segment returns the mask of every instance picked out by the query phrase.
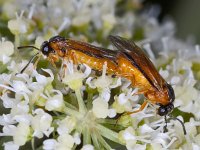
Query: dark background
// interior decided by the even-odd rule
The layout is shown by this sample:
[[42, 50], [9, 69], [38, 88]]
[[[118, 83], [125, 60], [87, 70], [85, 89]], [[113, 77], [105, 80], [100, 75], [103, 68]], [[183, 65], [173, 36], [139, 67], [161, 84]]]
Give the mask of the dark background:
[[193, 44], [199, 44], [200, 42], [200, 0], [144, 0], [143, 3], [144, 8], [147, 8], [151, 6], [152, 4], [160, 6], [161, 10], [160, 14], [158, 16], [159, 21], [161, 22], [168, 17], [175, 21], [176, 27], [176, 36], [181, 39], [186, 40], [191, 40], [195, 43]]

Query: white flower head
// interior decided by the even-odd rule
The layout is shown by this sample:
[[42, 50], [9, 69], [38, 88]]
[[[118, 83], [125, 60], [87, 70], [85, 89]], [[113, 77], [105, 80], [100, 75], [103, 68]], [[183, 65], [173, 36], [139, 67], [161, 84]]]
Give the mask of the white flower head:
[[80, 149], [83, 150], [94, 150], [94, 146], [89, 144], [85, 145]]
[[15, 105], [17, 106], [12, 107], [10, 114], [12, 115], [13, 119], [14, 119], [18, 122], [24, 122], [28, 124], [29, 124], [30, 120], [30, 118], [29, 113], [28, 115], [30, 108], [29, 110], [29, 106], [27, 102], [23, 101], [22, 101], [17, 104]]
[[21, 122], [17, 125], [17, 127], [14, 132], [13, 139], [14, 143], [20, 146], [24, 145], [28, 139], [28, 138], [30, 134], [30, 128], [29, 124]]
[[44, 86], [47, 85], [47, 84], [52, 82], [54, 78], [53, 72], [49, 69], [42, 69], [44, 72], [49, 74], [50, 76], [51, 77], [47, 77], [36, 72], [38, 71], [35, 70], [33, 71], [33, 75], [36, 79], [38, 83]]
[[103, 66], [102, 76], [101, 76], [96, 79], [92, 80], [93, 79], [89, 77], [86, 81], [87, 84], [92, 88], [97, 88], [97, 90], [98, 90], [101, 97], [101, 98], [107, 102], [109, 101], [110, 97], [110, 89], [115, 88], [121, 85], [121, 78], [117, 78], [117, 80], [114, 80], [111, 76], [107, 76], [106, 74], [107, 64], [106, 62]]
[[34, 131], [33, 136], [35, 136], [39, 138], [42, 138], [43, 136], [43, 134], [47, 136], [48, 137], [53, 130], [55, 128], [51, 127], [52, 121], [53, 120], [52, 116], [45, 112], [41, 109], [37, 109], [32, 113], [35, 114], [32, 118], [31, 121], [31, 125]]
[[4, 115], [0, 116], [0, 125], [4, 126], [16, 123], [16, 122], [11, 115], [12, 114], [2, 114]]
[[0, 133], [0, 136], [13, 136], [16, 129], [16, 126], [12, 125], [5, 125], [4, 127], [3, 125], [2, 131], [4, 132]]
[[114, 104], [113, 102], [112, 107], [117, 111], [115, 112], [122, 113], [125, 111], [130, 111], [128, 112], [132, 111], [132, 107], [135, 107], [137, 104], [139, 98], [140, 97], [136, 94], [138, 90], [137, 88], [135, 89], [131, 90], [133, 89], [126, 90], [118, 96], [113, 97], [115, 98]]
[[3, 144], [4, 146], [4, 150], [18, 150], [19, 149], [19, 145], [15, 144], [12, 140], [12, 142], [7, 142]]
[[64, 150], [64, 149], [68, 150], [69, 148], [69, 150], [73, 147], [74, 143], [74, 139], [72, 135], [71, 137], [71, 135], [66, 133], [67, 134], [64, 134], [60, 135], [57, 139], [57, 143], [56, 150]]
[[137, 145], [137, 141], [140, 141], [146, 143], [150, 143], [149, 137], [151, 136], [149, 135], [137, 135], [135, 130], [131, 127], [126, 128], [123, 132], [122, 130], [119, 134], [119, 137], [120, 141], [124, 142], [126, 143], [126, 147], [136, 147], [140, 145]]
[[93, 106], [92, 110], [94, 114], [97, 118], [106, 118], [108, 116], [109, 112], [108, 105], [109, 107], [108, 102], [105, 101], [99, 97], [94, 100], [93, 101]]
[[64, 65], [68, 66], [67, 67], [67, 68], [64, 74], [65, 74], [64, 78], [62, 79], [63, 83], [67, 84], [70, 88], [74, 90], [79, 89], [82, 87], [83, 83], [82, 84], [83, 79], [87, 77], [91, 72], [91, 68], [89, 66], [85, 65], [85, 70], [84, 72], [78, 71], [76, 66], [73, 65], [72, 61], [68, 62], [64, 61]]
[[13, 80], [13, 81], [12, 85], [14, 89], [16, 92], [17, 93], [23, 92], [26, 93], [30, 94], [31, 92], [29, 89], [27, 84], [22, 81], [17, 80]]
[[[10, 61], [12, 62], [8, 65], [7, 69], [12, 72], [13, 75], [14, 73], [14, 76], [17, 72], [18, 75], [16, 76], [23, 76], [23, 74], [19, 74], [23, 68], [27, 65], [28, 61], [23, 59], [21, 63], [17, 63], [14, 61]], [[25, 75], [26, 73], [26, 77], [28, 75], [31, 75], [33, 71], [34, 70], [35, 70], [33, 63], [30, 63], [28, 67], [25, 69], [24, 74]]]
[[66, 118], [58, 122], [57, 121], [58, 126], [57, 130], [60, 135], [63, 134], [67, 133], [71, 133], [71, 132], [75, 127], [76, 123], [76, 119], [72, 117], [68, 116]]
[[75, 133], [73, 136], [74, 138], [74, 143], [78, 145], [81, 143], [81, 137], [80, 133], [76, 132]]
[[13, 43], [9, 41], [4, 41], [6, 40], [2, 38], [2, 41], [0, 41], [0, 61], [4, 63], [2, 64], [5, 64], [9, 62], [10, 58], [10, 57], [14, 52], [14, 47]]
[[55, 90], [51, 91], [55, 93], [56, 94], [51, 97], [50, 94], [47, 98], [46, 104], [45, 105], [45, 109], [47, 109], [49, 111], [55, 110], [60, 111], [63, 109], [64, 103], [63, 96], [61, 92], [57, 90]]
[[16, 106], [16, 105], [21, 101], [15, 98], [10, 98], [8, 95], [8, 93], [4, 93], [0, 98], [1, 98], [3, 102], [3, 106], [6, 108], [12, 108]]
[[22, 34], [26, 33], [28, 29], [28, 25], [26, 21], [22, 18], [23, 16], [23, 10], [20, 15], [19, 17], [17, 13], [16, 16], [17, 19], [10, 20], [8, 23], [8, 27], [13, 34], [15, 35]]
[[58, 143], [57, 142], [55, 139], [48, 139], [44, 141], [43, 142], [43, 149], [46, 150], [55, 150]]

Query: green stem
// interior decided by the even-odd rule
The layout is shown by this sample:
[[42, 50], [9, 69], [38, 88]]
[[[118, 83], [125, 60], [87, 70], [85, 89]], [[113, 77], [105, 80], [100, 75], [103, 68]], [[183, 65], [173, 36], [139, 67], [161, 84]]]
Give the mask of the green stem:
[[98, 140], [104, 148], [108, 150], [112, 149], [109, 145], [100, 134], [97, 133], [97, 136]]
[[75, 92], [77, 99], [79, 107], [79, 111], [81, 114], [85, 114], [86, 112], [86, 107], [82, 98], [81, 92], [80, 89], [76, 89]]
[[34, 145], [35, 141], [34, 138], [32, 138], [31, 143], [32, 150], [35, 150], [35, 146]]
[[88, 110], [92, 108], [92, 104], [93, 100], [92, 102], [93, 94], [94, 93], [88, 93], [87, 104], [87, 106]]
[[117, 143], [119, 143], [118, 137], [118, 133], [115, 132], [99, 124], [97, 124], [96, 128], [98, 129], [102, 136], [103, 136], [108, 139]]
[[91, 144], [90, 130], [86, 127], [85, 127], [83, 131], [83, 145], [90, 144]]
[[65, 105], [70, 108], [76, 110], [77, 108], [73, 105], [65, 101], [64, 100]]
[[100, 150], [101, 148], [101, 147], [98, 141], [98, 138], [94, 132], [91, 134], [92, 141], [95, 147], [95, 149]]
[[16, 36], [15, 34], [15, 38], [14, 47], [15, 45], [14, 57], [15, 55], [17, 59], [18, 58], [17, 60], [20, 60], [21, 56], [20, 57], [19, 52], [17, 48], [20, 44], [20, 37], [18, 33]]
[[80, 118], [82, 116], [81, 113], [78, 112], [72, 109], [65, 107], [64, 107], [62, 111], [67, 114], [71, 116], [75, 116], [76, 118]]

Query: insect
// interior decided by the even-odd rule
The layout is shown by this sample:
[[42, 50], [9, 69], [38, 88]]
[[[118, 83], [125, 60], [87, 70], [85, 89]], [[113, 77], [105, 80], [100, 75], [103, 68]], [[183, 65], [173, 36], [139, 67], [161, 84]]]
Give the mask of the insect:
[[[117, 36], [109, 36], [109, 39], [112, 43], [119, 51], [116, 51], [99, 47], [94, 46], [87, 43], [64, 38], [60, 36], [55, 36], [48, 41], [44, 41], [40, 49], [32, 46], [27, 46], [17, 47], [20, 48], [31, 47], [41, 51], [43, 55], [47, 56], [48, 59], [53, 65], [61, 59], [72, 60], [75, 64], [84, 63], [91, 67], [92, 69], [101, 71], [105, 62], [107, 63], [107, 73], [112, 74], [129, 79], [134, 87], [138, 87], [139, 89], [138, 94], [144, 94], [150, 103], [160, 106], [157, 110], [157, 114], [161, 116], [165, 116], [169, 114], [174, 108], [173, 104], [175, 97], [174, 91], [171, 85], [166, 82], [158, 72], [150, 60], [143, 51], [137, 45], [130, 41], [121, 37]], [[139, 110], [132, 112], [127, 113], [130, 114], [143, 110], [147, 104], [146, 100], [141, 106]], [[22, 73], [28, 65], [36, 56], [33, 57], [21, 72]]]

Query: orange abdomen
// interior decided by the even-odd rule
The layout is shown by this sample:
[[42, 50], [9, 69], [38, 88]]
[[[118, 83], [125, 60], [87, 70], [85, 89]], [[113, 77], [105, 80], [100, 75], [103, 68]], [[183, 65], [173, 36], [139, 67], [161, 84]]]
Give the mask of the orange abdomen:
[[72, 60], [73, 60], [73, 62], [77, 64], [78, 63], [84, 64], [83, 63], [91, 67], [92, 69], [101, 71], [105, 62], [107, 62], [107, 73], [112, 74], [114, 74], [117, 70], [118, 67], [117, 66], [114, 62], [108, 59], [104, 58], [99, 58], [93, 57], [78, 51], [72, 50], [68, 50], [67, 56], [66, 57]]
[[152, 88], [151, 87], [150, 83], [148, 81], [140, 71], [126, 58], [122, 56], [124, 55], [119, 55], [117, 59], [118, 65], [118, 76], [121, 76], [126, 78], [130, 80], [132, 84], [132, 86], [138, 87], [139, 88], [143, 90], [148, 89]]

